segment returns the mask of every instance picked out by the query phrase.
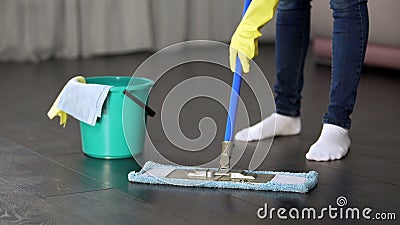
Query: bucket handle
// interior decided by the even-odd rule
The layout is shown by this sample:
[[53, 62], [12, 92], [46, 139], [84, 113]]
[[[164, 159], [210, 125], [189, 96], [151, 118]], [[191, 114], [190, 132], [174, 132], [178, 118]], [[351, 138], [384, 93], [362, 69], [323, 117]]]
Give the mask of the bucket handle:
[[123, 93], [124, 94], [133, 101], [145, 110], [150, 117], [154, 117], [156, 113], [155, 111], [141, 101], [126, 90], [124, 90]]

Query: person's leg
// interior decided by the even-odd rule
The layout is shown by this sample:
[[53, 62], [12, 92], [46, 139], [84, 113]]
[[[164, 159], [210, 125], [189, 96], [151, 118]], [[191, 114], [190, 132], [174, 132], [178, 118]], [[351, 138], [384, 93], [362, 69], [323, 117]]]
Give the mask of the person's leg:
[[367, 0], [331, 0], [331, 7], [333, 11], [334, 23], [332, 47], [332, 79], [330, 95], [330, 102], [328, 108], [328, 112], [324, 115], [323, 126], [320, 137], [315, 144], [311, 146], [309, 151], [306, 155], [306, 158], [312, 160], [323, 161], [339, 159], [346, 155], [350, 146], [350, 140], [348, 134], [351, 125], [350, 114], [352, 113], [355, 101], [367, 43], [369, 30], [369, 22], [367, 4]]
[[251, 127], [238, 132], [235, 137], [236, 140], [247, 141], [258, 140], [275, 136], [297, 135], [301, 130], [300, 115], [300, 109], [301, 93], [303, 86], [303, 71], [305, 59], [308, 50], [310, 27], [310, 0], [281, 0], [278, 6], [276, 28], [276, 46], [277, 68], [277, 80], [274, 87], [275, 94], [276, 112], [257, 124]]

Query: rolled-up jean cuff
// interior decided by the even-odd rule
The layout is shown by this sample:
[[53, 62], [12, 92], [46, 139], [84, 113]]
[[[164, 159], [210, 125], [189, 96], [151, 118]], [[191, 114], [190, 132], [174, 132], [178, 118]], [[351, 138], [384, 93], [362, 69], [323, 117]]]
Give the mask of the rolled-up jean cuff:
[[276, 114], [277, 113], [281, 115], [293, 117], [296, 117], [300, 116], [300, 112], [292, 111], [288, 111], [280, 109], [277, 108], [276, 110]]
[[330, 124], [342, 127], [342, 128], [347, 129], [349, 130], [351, 126], [351, 122], [340, 122], [332, 120], [328, 118], [324, 118], [323, 121], [324, 124]]

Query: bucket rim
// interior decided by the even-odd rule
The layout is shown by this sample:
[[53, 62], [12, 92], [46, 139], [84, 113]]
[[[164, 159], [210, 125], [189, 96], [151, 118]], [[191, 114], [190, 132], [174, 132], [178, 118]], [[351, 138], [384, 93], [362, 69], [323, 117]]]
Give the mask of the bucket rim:
[[[131, 90], [129, 91], [139, 90], [148, 89], [154, 85], [154, 81], [150, 79], [142, 77], [121, 76], [95, 76], [93, 77], [87, 77], [86, 80], [104, 79], [108, 79], [112, 78], [117, 79], [129, 79], [129, 81], [127, 85], [121, 86], [117, 86], [109, 85], [113, 87], [109, 90], [112, 92], [117, 92], [125, 90]], [[146, 81], [145, 83], [141, 84], [134, 85], [130, 85], [133, 79], [139, 80]]]

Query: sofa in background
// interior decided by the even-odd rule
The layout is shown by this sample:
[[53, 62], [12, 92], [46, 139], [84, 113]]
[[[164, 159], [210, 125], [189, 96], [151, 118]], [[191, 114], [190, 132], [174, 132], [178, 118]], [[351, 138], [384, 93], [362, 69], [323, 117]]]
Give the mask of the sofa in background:
[[[369, 8], [370, 25], [369, 42], [366, 53], [365, 65], [396, 69], [400, 69], [400, 27], [399, 23], [400, 19], [400, 0], [370, 0], [368, 4]], [[331, 11], [329, 7], [329, 0], [317, 0], [312, 2], [312, 44], [312, 51], [318, 62], [329, 62], [331, 57], [331, 42], [333, 22], [331, 15]]]

